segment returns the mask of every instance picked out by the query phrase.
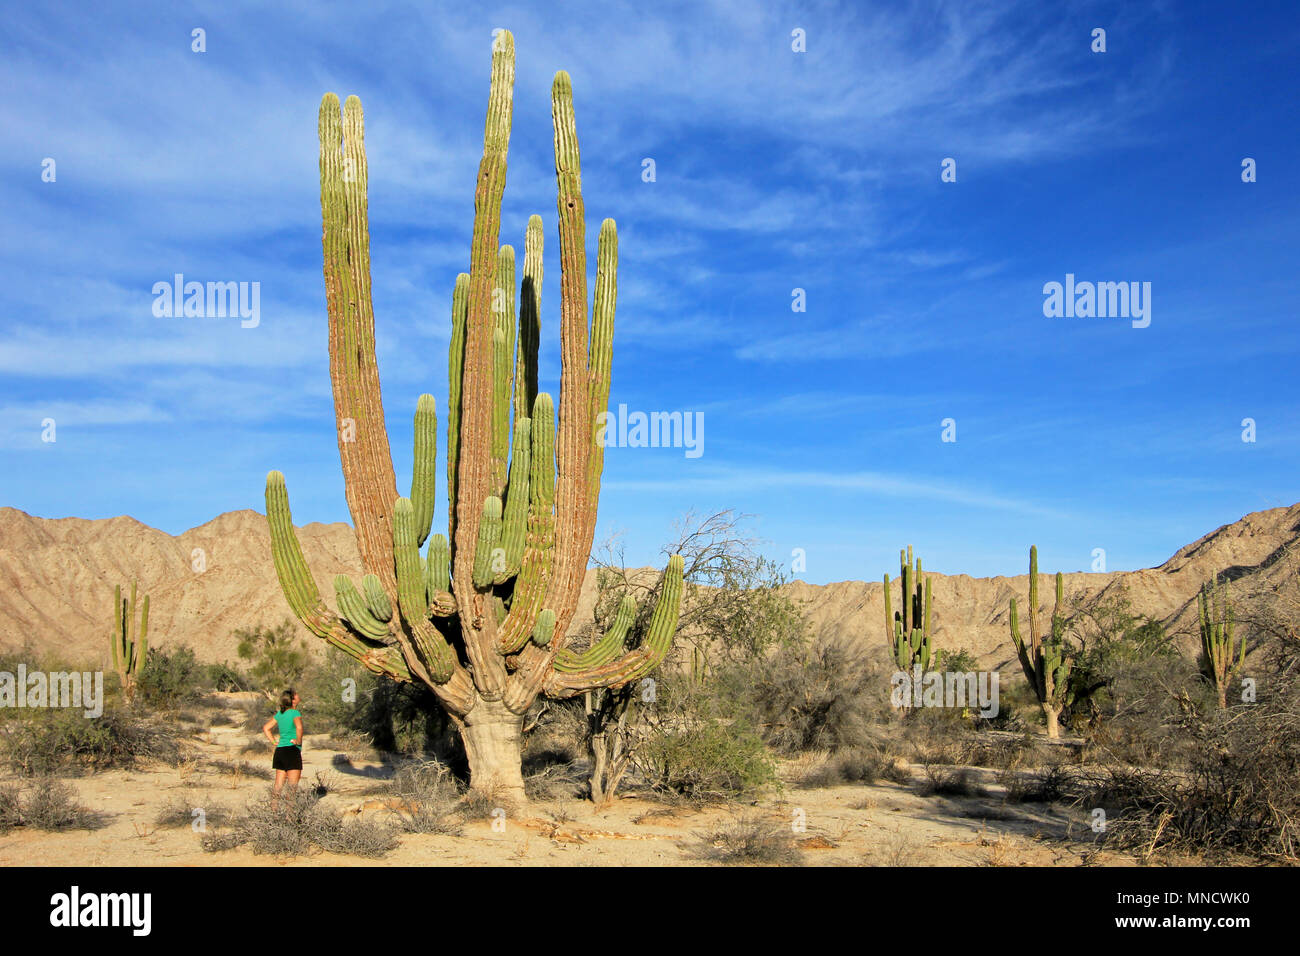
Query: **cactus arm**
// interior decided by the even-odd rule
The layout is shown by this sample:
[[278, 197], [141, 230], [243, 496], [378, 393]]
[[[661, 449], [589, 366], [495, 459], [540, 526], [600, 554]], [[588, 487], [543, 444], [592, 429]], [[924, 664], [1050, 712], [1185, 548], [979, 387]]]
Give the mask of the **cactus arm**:
[[114, 671], [118, 673], [124, 673], [123, 659], [124, 639], [125, 613], [121, 595], [121, 585], [117, 584], [115, 588], [114, 599], [114, 626], [110, 638], [110, 645], [112, 652]]
[[524, 268], [520, 294], [519, 317], [515, 377], [515, 420], [530, 417], [538, 391], [537, 359], [540, 341], [540, 309], [543, 269], [543, 224], [540, 216], [535, 214], [530, 217], [526, 230]]
[[622, 687], [647, 675], [661, 663], [670, 648], [677, 624], [680, 607], [684, 563], [681, 555], [673, 555], [663, 575], [660, 594], [646, 632], [642, 645], [610, 663], [577, 673], [552, 672], [545, 685], [546, 696], [562, 698], [574, 696], [587, 690], [612, 687]]
[[467, 306], [467, 325], [462, 385], [454, 535], [452, 539], [452, 588], [459, 614], [461, 637], [475, 687], [484, 700], [500, 700], [507, 677], [504, 660], [496, 653], [498, 622], [493, 603], [495, 596], [486, 592], [492, 583], [473, 572], [480, 561], [475, 552], [486, 500], [492, 493], [492, 427], [494, 396], [494, 334], [498, 329], [491, 312], [499, 255], [500, 214], [510, 133], [515, 66], [513, 36], [504, 29], [495, 36], [483, 152], [477, 183]]
[[339, 574], [334, 577], [334, 585], [337, 603], [341, 617], [355, 630], [365, 637], [375, 641], [386, 641], [391, 637], [386, 624], [377, 618], [370, 610], [361, 594], [357, 591], [350, 578], [345, 574]]
[[508, 484], [502, 521], [501, 544], [504, 554], [504, 569], [495, 576], [494, 583], [501, 584], [518, 575], [526, 543], [529, 500], [528, 487], [531, 464], [531, 418], [516, 418], [514, 429]]
[[273, 561], [282, 592], [294, 615], [314, 634], [355, 659], [373, 673], [383, 674], [403, 682], [410, 682], [415, 676], [424, 679], [425, 669], [417, 661], [414, 668], [405, 648], [375, 647], [351, 632], [324, 605], [308, 568], [293, 526], [284, 477], [279, 471], [272, 471], [267, 476], [266, 502]]
[[[566, 632], [586, 570], [594, 527], [595, 498], [589, 494], [588, 482], [594, 431], [590, 420], [587, 303], [587, 280], [584, 206], [581, 191], [580, 161], [571, 82], [568, 73], [559, 71], [552, 82], [552, 100], [561, 268], [561, 306], [560, 325], [562, 366], [557, 451], [555, 549], [545, 605], [555, 611], [561, 640]], [[541, 673], [535, 671], [528, 679], [533, 697], [540, 688]]]
[[574, 652], [568, 649], [561, 650], [556, 656], [554, 664], [556, 671], [564, 673], [577, 673], [600, 666], [614, 659], [623, 648], [627, 633], [635, 619], [636, 609], [636, 600], [630, 595], [625, 595], [621, 602], [614, 621], [603, 637], [583, 652]]
[[534, 404], [531, 422], [531, 440], [529, 486], [529, 507], [525, 548], [510, 610], [498, 634], [498, 654], [512, 654], [520, 650], [528, 640], [540, 611], [549, 580], [554, 551], [554, 412], [552, 400], [547, 393], [539, 393]]
[[355, 529], [358, 548], [365, 570], [378, 576], [389, 594], [395, 593], [396, 583], [391, 558], [391, 505], [397, 496], [396, 481], [386, 432], [375, 352], [373, 311], [371, 299], [367, 199], [367, 171], [362, 110], [359, 98], [349, 96], [340, 117], [338, 97], [329, 93], [322, 99], [319, 122], [324, 271], [329, 319], [330, 368], [346, 497]]
[[414, 423], [413, 472], [410, 496], [414, 506], [418, 545], [423, 545], [429, 534], [435, 509], [437, 441], [437, 420], [435, 398], [431, 395], [422, 393], [417, 401]]
[[137, 675], [142, 673], [147, 657], [148, 639], [148, 621], [150, 600], [148, 595], [144, 595], [143, 598], [135, 662], [135, 671]]
[[513, 36], [503, 29], [494, 40], [488, 110], [485, 124], [483, 153], [478, 172], [467, 301], [467, 317], [460, 410], [452, 579], [457, 602], [470, 620], [465, 637], [477, 679], [490, 678], [487, 659], [478, 646], [478, 637], [488, 620], [474, 582], [475, 549], [485, 499], [490, 495], [493, 391], [493, 334], [496, 329], [491, 310], [499, 252], [500, 210], [505, 181], [512, 112], [515, 65]]
[[448, 516], [448, 540], [454, 547], [455, 537], [458, 457], [460, 448], [460, 434], [465, 352], [468, 318], [468, 293], [470, 277], [467, 273], [460, 273], [456, 278], [453, 291], [452, 314], [452, 326], [449, 351], [448, 449], [447, 456]]
[[515, 339], [516, 333], [514, 309], [515, 269], [514, 249], [505, 244], [498, 252], [496, 280], [494, 284], [492, 317], [495, 324], [493, 335], [493, 394], [492, 417], [492, 480], [490, 484], [492, 495], [503, 496], [506, 484], [508, 456], [512, 437], [510, 419], [514, 392], [513, 365], [515, 361]]
[[479, 535], [475, 551], [474, 582], [476, 587], [485, 588], [491, 584], [496, 572], [494, 564], [504, 565], [504, 550], [499, 547], [502, 519], [502, 503], [500, 498], [491, 495], [485, 500], [479, 527]]
[[391, 620], [393, 611], [391, 603], [382, 588], [382, 584], [375, 575], [365, 575], [362, 580], [363, 592], [368, 611], [381, 623], [385, 623]]

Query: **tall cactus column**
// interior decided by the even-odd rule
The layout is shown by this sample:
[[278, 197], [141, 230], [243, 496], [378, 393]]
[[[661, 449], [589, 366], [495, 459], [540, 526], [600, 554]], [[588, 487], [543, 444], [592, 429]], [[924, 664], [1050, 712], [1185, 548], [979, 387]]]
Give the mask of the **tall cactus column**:
[[931, 636], [931, 581], [924, 577], [920, 557], [913, 558], [913, 549], [909, 545], [905, 551], [900, 550], [900, 580], [901, 590], [900, 611], [892, 611], [890, 581], [887, 573], [883, 579], [886, 635], [894, 662], [901, 671], [911, 672], [918, 663], [924, 672], [940, 668], [941, 651], [933, 650]]
[[1215, 687], [1219, 709], [1227, 709], [1227, 688], [1244, 665], [1246, 642], [1244, 633], [1238, 643], [1234, 641], [1234, 614], [1229, 598], [1227, 581], [1221, 581], [1216, 585], [1203, 586], [1198, 595], [1198, 621], [1202, 647], [1201, 670], [1205, 677]]
[[470, 270], [456, 278], [452, 296], [446, 455], [448, 534], [431, 534], [437, 466], [436, 412], [432, 396], [421, 395], [416, 403], [411, 497], [398, 497], [380, 399], [371, 306], [364, 141], [360, 101], [327, 95], [321, 103], [321, 188], [331, 372], [344, 478], [365, 574], [359, 587], [344, 574], [334, 580], [337, 613], [324, 604], [295, 534], [283, 474], [268, 474], [266, 498], [274, 564], [287, 602], [310, 631], [379, 674], [428, 684], [462, 733], [474, 786], [524, 800], [519, 754], [523, 716], [539, 694], [560, 697], [636, 681], [664, 660], [675, 632], [684, 570], [680, 555], [670, 558], [648, 632], [627, 648], [627, 627], [610, 629], [595, 654], [566, 652], [567, 633], [590, 557], [603, 459], [595, 421], [608, 404], [616, 296], [617, 232], [610, 219], [600, 229], [595, 295], [588, 324], [584, 211], [572, 86], [567, 73], [557, 73], [552, 87], [561, 267], [559, 427], [552, 398], [538, 386], [543, 230], [540, 215], [528, 219], [521, 277], [512, 247], [499, 245], [515, 71], [513, 37], [501, 30], [494, 40], [484, 151], [476, 182]]
[[120, 585], [115, 586], [114, 601], [114, 626], [110, 638], [113, 665], [119, 679], [127, 705], [133, 703], [139, 678], [147, 657], [148, 641], [149, 596], [144, 595], [141, 607], [139, 623], [136, 625], [137, 585], [133, 580], [129, 601], [122, 598]]
[[1073, 663], [1064, 639], [1064, 619], [1060, 614], [1063, 601], [1063, 575], [1058, 571], [1055, 577], [1055, 605], [1051, 619], [1051, 633], [1047, 640], [1040, 639], [1037, 626], [1039, 608], [1038, 593], [1038, 567], [1036, 546], [1031, 546], [1030, 557], [1029, 635], [1027, 641], [1021, 636], [1016, 599], [1010, 600], [1009, 617], [1010, 634], [1025, 675], [1039, 702], [1045, 718], [1048, 738], [1059, 738], [1059, 721], [1062, 711], [1075, 700], [1069, 677]]

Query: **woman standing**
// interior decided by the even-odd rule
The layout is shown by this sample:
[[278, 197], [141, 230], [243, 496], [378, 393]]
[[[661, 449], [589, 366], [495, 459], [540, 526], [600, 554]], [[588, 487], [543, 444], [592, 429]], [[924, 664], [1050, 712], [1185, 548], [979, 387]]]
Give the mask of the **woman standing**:
[[[296, 709], [302, 698], [290, 687], [281, 695], [279, 710], [263, 727], [263, 732], [275, 747], [272, 767], [276, 771], [272, 805], [274, 806], [286, 782], [295, 790], [300, 779], [302, 768], [301, 746], [303, 734], [301, 713]], [[277, 729], [279, 734], [278, 739], [272, 732]]]

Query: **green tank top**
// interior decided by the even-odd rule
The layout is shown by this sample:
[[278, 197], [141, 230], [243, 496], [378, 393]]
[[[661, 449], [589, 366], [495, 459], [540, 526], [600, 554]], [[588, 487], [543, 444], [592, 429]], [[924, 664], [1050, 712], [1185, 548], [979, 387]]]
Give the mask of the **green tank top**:
[[301, 716], [299, 711], [294, 708], [284, 712], [277, 712], [274, 717], [280, 730], [280, 738], [278, 746], [291, 746], [297, 734], [294, 724], [294, 719]]

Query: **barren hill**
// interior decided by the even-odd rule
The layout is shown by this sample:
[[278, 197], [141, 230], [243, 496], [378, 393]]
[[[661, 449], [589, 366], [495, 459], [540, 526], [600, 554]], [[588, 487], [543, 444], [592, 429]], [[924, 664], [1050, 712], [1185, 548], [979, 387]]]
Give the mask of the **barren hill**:
[[[102, 520], [37, 518], [12, 508], [0, 508], [0, 643], [13, 649], [26, 643], [39, 650], [57, 650], [74, 659], [106, 658], [113, 585], [137, 580], [150, 597], [150, 641], [158, 646], [189, 644], [206, 660], [234, 659], [233, 630], [292, 617], [275, 578], [265, 517], [251, 510], [227, 513], [175, 537], [125, 516]], [[1299, 504], [1250, 514], [1181, 549], [1157, 568], [1126, 572], [1066, 574], [1066, 595], [1085, 595], [1125, 586], [1137, 612], [1159, 619], [1190, 640], [1195, 630], [1194, 594], [1214, 573], [1226, 573], [1246, 587], [1269, 583], [1283, 570], [1277, 558], [1300, 537]], [[1008, 600], [1015, 594], [1026, 600], [1029, 576], [982, 578], [926, 572], [933, 579], [935, 640], [942, 649], [967, 648], [980, 655], [984, 666], [1004, 664], [1013, 658], [1007, 634]], [[815, 633], [883, 644], [883, 601], [881, 583], [841, 582], [819, 586], [796, 581], [788, 585], [791, 595], [804, 602]], [[333, 604], [332, 577], [339, 572], [361, 575], [359, 559], [349, 525], [312, 523], [298, 530], [304, 553], [328, 604]], [[1044, 573], [1043, 601], [1050, 603], [1050, 581]]]

